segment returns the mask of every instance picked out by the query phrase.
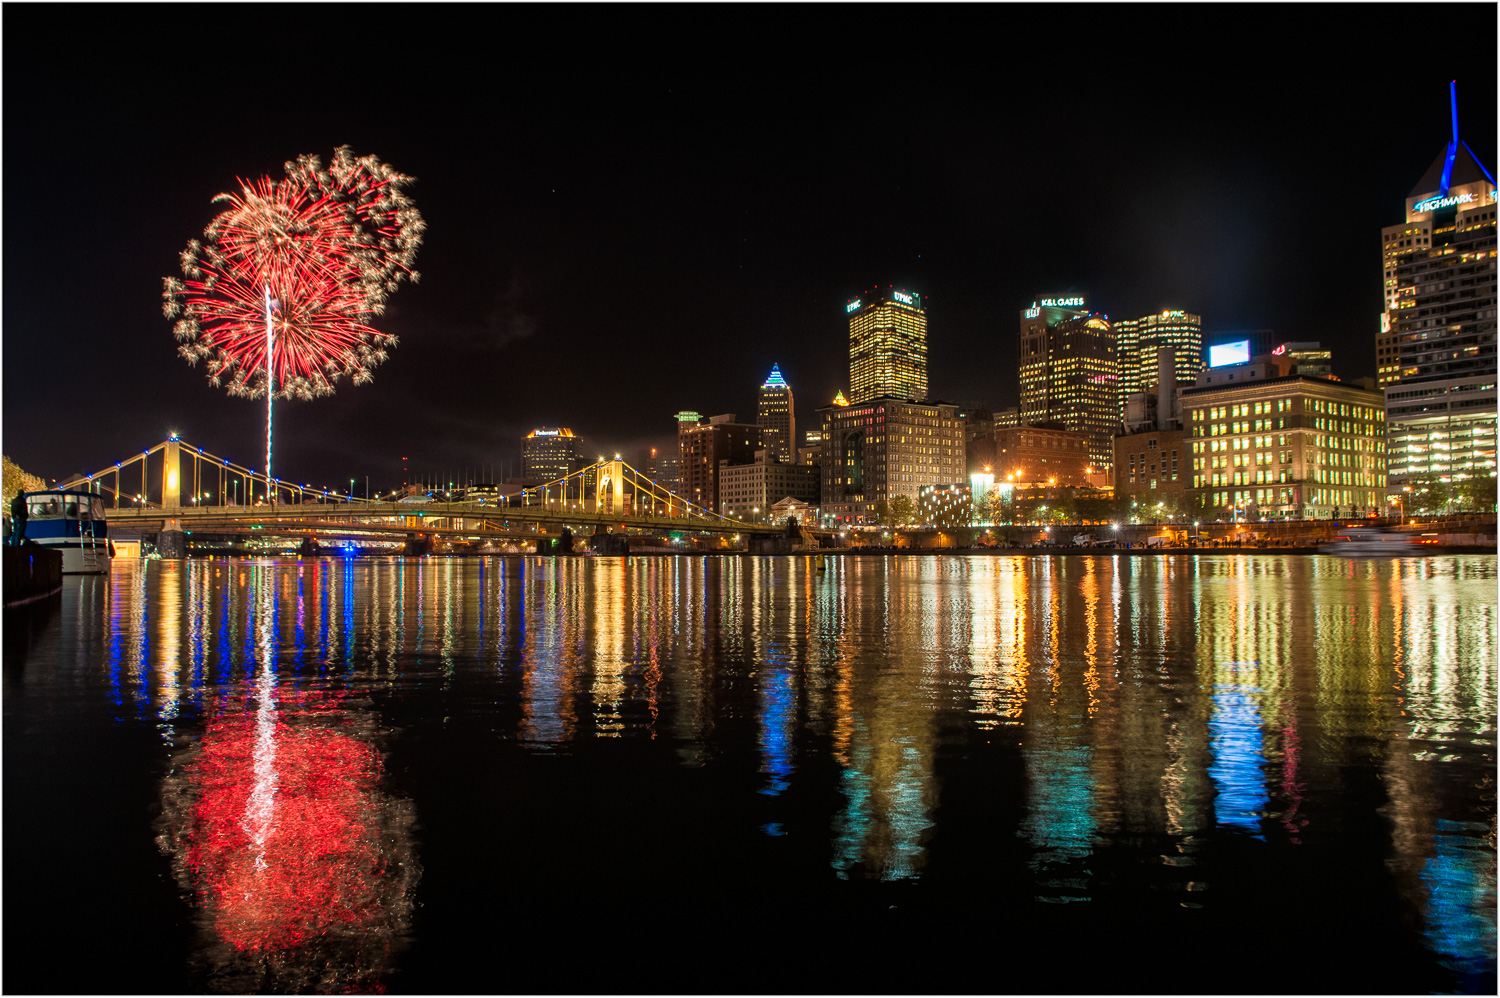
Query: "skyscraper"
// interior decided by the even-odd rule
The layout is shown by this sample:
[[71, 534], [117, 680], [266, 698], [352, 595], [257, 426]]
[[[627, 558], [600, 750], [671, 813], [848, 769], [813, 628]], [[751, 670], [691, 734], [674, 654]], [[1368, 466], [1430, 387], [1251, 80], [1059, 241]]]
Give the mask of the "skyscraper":
[[795, 449], [796, 445], [794, 401], [791, 389], [782, 376], [777, 365], [773, 365], [772, 371], [760, 388], [757, 424], [761, 427], [764, 447], [780, 462], [790, 464], [795, 463]]
[[847, 303], [850, 337], [850, 403], [858, 405], [880, 396], [888, 396], [913, 402], [926, 400], [928, 392], [927, 365], [927, 321], [920, 294], [889, 287], [873, 289]]
[[1049, 421], [1049, 362], [1048, 329], [1066, 319], [1087, 316], [1087, 297], [1083, 295], [1040, 297], [1021, 312], [1017, 354], [1020, 402], [1019, 423], [1029, 425]]
[[564, 477], [584, 465], [581, 442], [569, 428], [537, 428], [530, 433], [522, 440], [522, 473], [526, 480], [549, 481]]
[[1085, 296], [1040, 298], [1022, 312], [1018, 352], [1020, 384], [1020, 423], [1024, 425], [1057, 424], [1068, 430], [1087, 432], [1090, 437], [1090, 459], [1101, 474], [1113, 466], [1113, 435], [1120, 420], [1119, 369], [1114, 330], [1105, 315], [1088, 312]]
[[1383, 229], [1385, 305], [1381, 333], [1377, 338], [1377, 367], [1386, 390], [1387, 464], [1393, 485], [1430, 474], [1446, 482], [1496, 472], [1496, 182], [1457, 133], [1456, 85], [1450, 84], [1452, 138], [1406, 198], [1404, 222]]
[[1176, 383], [1184, 388], [1193, 386], [1197, 375], [1203, 369], [1203, 338], [1201, 317], [1182, 310], [1165, 310], [1139, 319], [1114, 321], [1119, 369], [1120, 407], [1123, 416], [1124, 400], [1131, 394], [1146, 392], [1164, 394], [1157, 386], [1160, 377], [1159, 352], [1165, 348], [1171, 349]]

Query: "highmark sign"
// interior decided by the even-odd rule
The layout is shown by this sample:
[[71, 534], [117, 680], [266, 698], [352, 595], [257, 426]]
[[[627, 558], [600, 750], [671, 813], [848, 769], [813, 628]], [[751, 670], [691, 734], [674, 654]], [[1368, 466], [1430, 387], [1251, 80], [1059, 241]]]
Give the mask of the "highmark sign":
[[[1475, 202], [1479, 199], [1479, 195], [1471, 192], [1466, 192], [1445, 197], [1432, 197], [1414, 204], [1412, 210], [1417, 213], [1423, 213], [1446, 207]], [[1488, 193], [1492, 202], [1497, 199], [1497, 191], [1493, 189]]]

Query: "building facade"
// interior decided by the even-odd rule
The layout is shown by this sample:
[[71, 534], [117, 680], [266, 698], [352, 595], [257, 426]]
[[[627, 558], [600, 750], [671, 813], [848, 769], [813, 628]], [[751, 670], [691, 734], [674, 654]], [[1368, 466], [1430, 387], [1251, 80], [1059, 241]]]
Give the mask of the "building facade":
[[1095, 467], [1092, 463], [1090, 434], [1069, 430], [1058, 424], [1044, 424], [995, 429], [993, 437], [994, 462], [991, 468], [995, 482], [1020, 488], [1037, 487], [1084, 487], [1090, 485]]
[[534, 429], [523, 439], [521, 451], [523, 478], [529, 481], [550, 481], [562, 478], [585, 465], [581, 440], [568, 428], [543, 428]]
[[917, 403], [886, 395], [860, 404], [826, 407], [818, 411], [823, 427], [821, 470], [821, 509], [828, 516], [868, 519], [874, 515], [876, 504], [904, 494], [914, 502], [922, 486], [966, 482], [964, 421], [955, 405], [940, 403]]
[[846, 306], [849, 322], [850, 376], [849, 403], [858, 405], [883, 396], [915, 402], [928, 398], [927, 357], [927, 319], [920, 294], [889, 287], [873, 289], [849, 301]]
[[1406, 198], [1404, 221], [1382, 230], [1386, 310], [1377, 342], [1377, 366], [1387, 367], [1394, 347], [1394, 369], [1385, 372], [1389, 472], [1393, 486], [1429, 477], [1448, 482], [1496, 474], [1496, 183], [1458, 135], [1455, 109], [1452, 139]]
[[1180, 429], [1152, 429], [1115, 437], [1114, 493], [1117, 498], [1129, 500], [1137, 517], [1150, 518], [1186, 513], [1189, 508], [1185, 495], [1191, 482], [1191, 462], [1184, 446], [1184, 432]]
[[1080, 294], [1039, 297], [1028, 307], [1021, 310], [1018, 338], [1019, 424], [1034, 424], [1046, 422], [1052, 419], [1052, 385], [1050, 359], [1052, 355], [1050, 329], [1065, 321], [1088, 318], [1087, 296]]
[[1386, 490], [1385, 415], [1380, 391], [1322, 378], [1282, 374], [1276, 365], [1248, 364], [1237, 370], [1218, 369], [1212, 384], [1206, 374], [1198, 386], [1181, 394], [1185, 441], [1192, 464], [1187, 513], [1200, 518], [1322, 518], [1363, 515], [1384, 510]]
[[788, 497], [810, 506], [817, 506], [821, 484], [817, 466], [779, 462], [768, 448], [756, 452], [755, 460], [748, 464], [731, 464], [724, 460], [719, 467], [719, 493], [722, 512], [739, 519], [757, 522], [770, 522], [772, 507]]
[[1159, 313], [1129, 320], [1115, 320], [1112, 324], [1116, 337], [1119, 377], [1120, 414], [1123, 418], [1125, 400], [1134, 393], [1151, 393], [1164, 396], [1159, 384], [1162, 371], [1162, 351], [1170, 350], [1169, 359], [1176, 383], [1184, 388], [1192, 387], [1204, 364], [1202, 321], [1200, 316], [1181, 310], [1165, 310]]
[[754, 461], [756, 451], [762, 449], [762, 432], [759, 426], [735, 422], [735, 415], [714, 416], [710, 421], [691, 425], [680, 421], [680, 474], [682, 486], [678, 494], [693, 504], [715, 512], [722, 512], [719, 471], [722, 464], [747, 464]]
[[773, 364], [772, 371], [760, 388], [757, 418], [757, 424], [762, 428], [765, 447], [772, 452], [775, 459], [784, 463], [793, 463], [795, 459], [796, 437], [796, 426], [793, 393], [779, 371], [779, 366]]
[[1113, 463], [1113, 437], [1118, 429], [1122, 415], [1118, 384], [1118, 368], [1114, 332], [1107, 318], [1098, 313], [1064, 320], [1047, 328], [1046, 418], [1024, 422], [1060, 424], [1069, 430], [1088, 434], [1090, 463], [1096, 468], [1107, 471]]

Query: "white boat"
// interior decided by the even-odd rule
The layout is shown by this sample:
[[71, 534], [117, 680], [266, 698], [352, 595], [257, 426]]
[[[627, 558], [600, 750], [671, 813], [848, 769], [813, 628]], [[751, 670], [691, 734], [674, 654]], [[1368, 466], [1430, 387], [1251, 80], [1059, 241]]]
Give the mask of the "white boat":
[[111, 554], [103, 498], [90, 492], [65, 490], [49, 490], [22, 493], [27, 512], [23, 541], [58, 550], [62, 553], [62, 573], [67, 574], [100, 574], [109, 571]]
[[1416, 555], [1421, 553], [1417, 538], [1407, 534], [1393, 533], [1375, 528], [1353, 527], [1340, 532], [1331, 541], [1320, 546], [1320, 553], [1351, 557], [1380, 557]]

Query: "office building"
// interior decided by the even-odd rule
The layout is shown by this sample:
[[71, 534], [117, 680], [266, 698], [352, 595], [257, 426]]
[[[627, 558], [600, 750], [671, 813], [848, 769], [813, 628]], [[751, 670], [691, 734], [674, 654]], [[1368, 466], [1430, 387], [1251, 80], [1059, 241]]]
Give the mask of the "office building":
[[1094, 483], [1095, 467], [1091, 455], [1092, 437], [1087, 432], [1070, 430], [1058, 424], [1047, 423], [1038, 425], [1024, 425], [1012, 428], [997, 428], [993, 433], [993, 462], [985, 469], [992, 472], [995, 482], [1018, 488], [1057, 487], [1085, 487]]
[[1150, 429], [1115, 437], [1114, 495], [1130, 502], [1133, 516], [1138, 519], [1157, 519], [1188, 513], [1188, 505], [1183, 498], [1192, 480], [1191, 465], [1185, 446], [1183, 429]]
[[724, 463], [735, 465], [753, 463], [756, 450], [762, 449], [762, 429], [755, 425], [738, 423], [734, 414], [716, 416], [705, 422], [689, 423], [679, 415], [679, 431], [681, 488], [678, 494], [693, 504], [714, 512], [722, 512], [719, 470]]
[[1289, 342], [1278, 345], [1272, 352], [1273, 356], [1283, 357], [1289, 364], [1291, 373], [1313, 377], [1334, 379], [1332, 367], [1331, 351], [1322, 348], [1320, 342]]
[[546, 482], [562, 478], [588, 464], [584, 459], [581, 440], [568, 428], [544, 428], [533, 429], [522, 441], [521, 456], [523, 478], [528, 481]]
[[1290, 373], [1290, 361], [1267, 355], [1245, 364], [1213, 369], [1200, 376], [1198, 386], [1181, 393], [1184, 433], [1192, 465], [1187, 512], [1197, 518], [1322, 518], [1365, 515], [1385, 508], [1386, 478], [1385, 414], [1379, 389]]
[[1113, 438], [1122, 417], [1122, 400], [1119, 395], [1119, 369], [1114, 331], [1106, 316], [1086, 311], [1084, 295], [1059, 298], [1040, 298], [1022, 313], [1018, 360], [1020, 380], [1020, 421], [1022, 425], [1058, 424], [1069, 430], [1087, 433], [1090, 439], [1090, 464], [1105, 472], [1113, 462]]
[[1052, 384], [1050, 368], [1052, 349], [1050, 330], [1064, 321], [1088, 317], [1087, 295], [1038, 297], [1028, 308], [1021, 310], [1017, 358], [1020, 396], [1019, 422], [1023, 424], [1043, 423], [1051, 419], [1051, 394]]
[[1455, 88], [1450, 84], [1453, 136], [1406, 198], [1404, 221], [1382, 230], [1386, 309], [1377, 343], [1377, 363], [1385, 389], [1388, 471], [1393, 486], [1431, 476], [1446, 482], [1496, 473], [1496, 183], [1458, 134]]
[[734, 464], [721, 460], [719, 470], [719, 494], [722, 511], [739, 519], [755, 522], [771, 522], [771, 510], [774, 505], [789, 498], [810, 506], [818, 505], [820, 489], [819, 469], [815, 466], [787, 463], [776, 460], [770, 448], [756, 451], [753, 462]]
[[1170, 360], [1171, 377], [1183, 388], [1192, 387], [1204, 364], [1202, 321], [1199, 316], [1182, 310], [1165, 310], [1139, 319], [1111, 321], [1116, 337], [1119, 377], [1120, 413], [1123, 418], [1125, 400], [1134, 393], [1153, 393], [1162, 401], [1170, 394], [1160, 387], [1164, 355]]
[[760, 388], [757, 423], [762, 428], [765, 447], [782, 463], [795, 463], [796, 428], [794, 401], [791, 389], [779, 371], [779, 366], [773, 364], [772, 371]]
[[888, 286], [870, 290], [846, 303], [849, 324], [851, 404], [859, 405], [883, 396], [911, 402], [924, 401], [928, 395], [927, 362], [927, 320], [920, 294]]
[[913, 403], [904, 399], [886, 396], [847, 406], [832, 405], [818, 410], [823, 429], [821, 465], [821, 507], [825, 516], [867, 520], [873, 516], [876, 504], [904, 494], [915, 502], [921, 486], [966, 482], [964, 424], [955, 405], [940, 403]]

